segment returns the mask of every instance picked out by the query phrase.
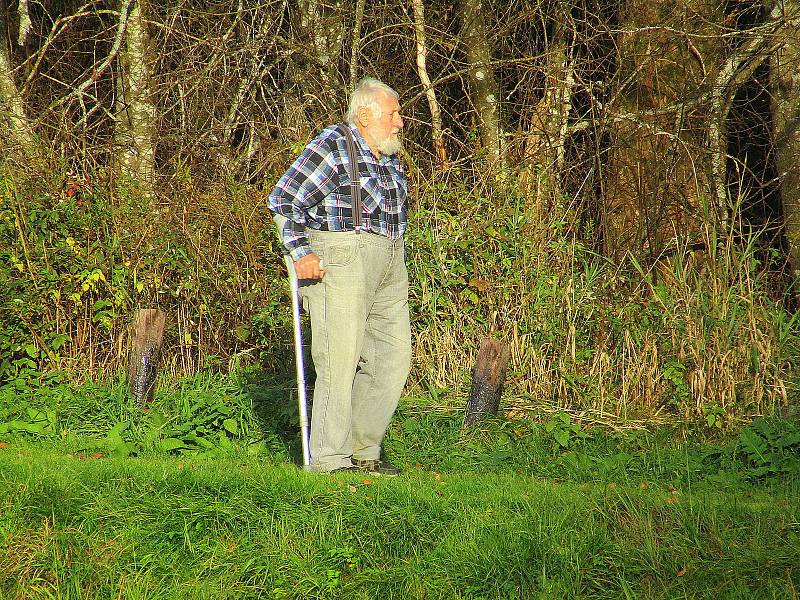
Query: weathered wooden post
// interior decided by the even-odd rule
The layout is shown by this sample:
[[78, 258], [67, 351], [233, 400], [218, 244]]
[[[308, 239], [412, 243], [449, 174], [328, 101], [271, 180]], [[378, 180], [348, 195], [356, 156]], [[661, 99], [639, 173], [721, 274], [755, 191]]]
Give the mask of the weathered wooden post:
[[160, 358], [166, 317], [165, 313], [158, 309], [139, 309], [134, 317], [133, 332], [129, 353], [128, 368], [128, 378], [130, 393], [135, 403], [139, 405], [146, 406], [152, 402], [155, 390], [155, 385]]
[[493, 339], [485, 339], [482, 343], [473, 372], [473, 381], [470, 396], [466, 408], [464, 422], [464, 427], [469, 427], [487, 415], [496, 415], [498, 410], [504, 382], [507, 364], [510, 357], [510, 351], [506, 345]]

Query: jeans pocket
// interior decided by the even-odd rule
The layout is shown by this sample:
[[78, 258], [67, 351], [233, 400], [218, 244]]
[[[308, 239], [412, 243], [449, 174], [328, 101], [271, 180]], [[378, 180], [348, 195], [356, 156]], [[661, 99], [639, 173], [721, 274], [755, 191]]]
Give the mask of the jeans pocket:
[[341, 267], [350, 265], [354, 261], [358, 247], [354, 244], [338, 244], [326, 248], [325, 253], [326, 257], [325, 264], [326, 267]]

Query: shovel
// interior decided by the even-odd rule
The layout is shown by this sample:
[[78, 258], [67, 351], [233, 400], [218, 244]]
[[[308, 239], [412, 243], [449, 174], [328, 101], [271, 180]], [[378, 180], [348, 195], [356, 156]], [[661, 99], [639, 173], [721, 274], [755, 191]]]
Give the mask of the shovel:
[[[288, 274], [292, 299], [292, 309], [294, 329], [294, 339], [298, 395], [298, 402], [302, 442], [303, 462], [304, 467], [308, 468], [310, 464], [309, 429], [306, 389], [301, 318], [300, 313], [300, 304], [298, 290], [298, 283], [292, 259], [288, 254], [283, 254]], [[285, 218], [277, 214], [273, 216], [279, 236], [285, 222]]]

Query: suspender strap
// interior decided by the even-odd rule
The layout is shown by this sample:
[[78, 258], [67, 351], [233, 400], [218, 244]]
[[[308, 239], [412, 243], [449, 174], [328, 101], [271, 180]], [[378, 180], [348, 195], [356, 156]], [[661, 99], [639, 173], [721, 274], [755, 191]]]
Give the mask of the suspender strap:
[[359, 234], [362, 229], [362, 213], [361, 190], [358, 165], [358, 155], [350, 127], [345, 123], [342, 127], [346, 140], [348, 159], [348, 165], [351, 182], [351, 205], [352, 209], [354, 230]]

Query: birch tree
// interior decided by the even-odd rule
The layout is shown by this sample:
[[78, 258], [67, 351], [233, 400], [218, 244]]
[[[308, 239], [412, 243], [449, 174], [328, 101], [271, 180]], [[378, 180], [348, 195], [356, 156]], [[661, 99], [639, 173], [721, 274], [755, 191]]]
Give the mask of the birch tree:
[[[32, 126], [27, 116], [22, 98], [14, 77], [14, 70], [11, 52], [11, 40], [8, 34], [8, 22], [3, 22], [0, 26], [0, 122], [4, 122], [9, 133], [13, 145], [20, 149], [27, 155], [32, 155], [37, 147]], [[22, 43], [30, 27], [30, 20], [28, 15], [26, 2], [19, 2], [19, 38]]]
[[130, 0], [123, 3], [119, 24], [120, 30], [125, 32], [125, 44], [124, 51], [120, 53], [121, 68], [117, 83], [115, 138], [120, 166], [124, 174], [139, 182], [146, 192], [152, 192], [154, 182], [155, 158], [155, 127], [156, 111], [152, 98], [149, 67], [151, 59], [150, 39], [143, 14], [141, 1], [131, 3]]
[[340, 1], [316, 0], [301, 0], [299, 4], [302, 28], [304, 32], [308, 37], [314, 50], [313, 56], [317, 63], [317, 67], [324, 78], [329, 81], [335, 79], [342, 47], [343, 32], [342, 6]]
[[709, 95], [711, 117], [708, 126], [708, 144], [711, 161], [711, 169], [712, 193], [723, 230], [728, 230], [731, 219], [736, 219], [737, 215], [731, 214], [728, 199], [728, 147], [729, 137], [727, 129], [727, 121], [736, 92], [743, 85], [749, 82], [758, 68], [773, 55], [782, 44], [782, 32], [786, 24], [780, 4], [775, 4], [766, 16], [763, 23], [742, 32], [740, 44], [718, 64], [712, 83]]
[[333, 98], [342, 97], [343, 86], [339, 71], [344, 33], [344, 24], [342, 2], [338, 0], [300, 0], [298, 4], [301, 25], [300, 36], [296, 41], [303, 47], [310, 41], [311, 52], [305, 55], [310, 68], [299, 68], [307, 104], [316, 105], [311, 112], [318, 115], [335, 108], [328, 103]]
[[365, 0], [357, 0], [353, 21], [353, 26], [351, 40], [351, 54], [349, 66], [349, 91], [353, 90], [359, 78], [359, 69], [361, 45], [361, 31], [363, 24], [364, 11], [366, 2]]
[[558, 0], [555, 4], [555, 10], [551, 17], [555, 23], [551, 35], [547, 42], [547, 51], [545, 71], [545, 88], [541, 107], [544, 135], [549, 150], [545, 155], [548, 162], [547, 167], [550, 174], [550, 189], [556, 198], [561, 198], [561, 178], [565, 168], [569, 121], [575, 77], [575, 67], [573, 46], [569, 41], [571, 25], [570, 20], [571, 7], [568, 0]]
[[418, 74], [423, 85], [431, 116], [431, 133], [435, 154], [440, 164], [445, 164], [448, 160], [443, 138], [441, 111], [432, 82], [428, 73], [427, 64], [428, 47], [426, 41], [424, 8], [423, 0], [413, 0], [412, 5], [413, 9], [416, 46], [416, 61]]

